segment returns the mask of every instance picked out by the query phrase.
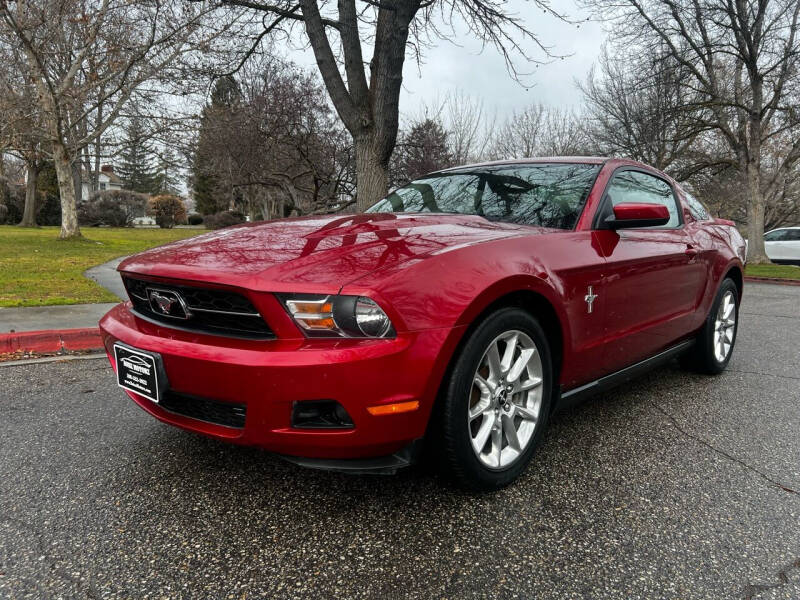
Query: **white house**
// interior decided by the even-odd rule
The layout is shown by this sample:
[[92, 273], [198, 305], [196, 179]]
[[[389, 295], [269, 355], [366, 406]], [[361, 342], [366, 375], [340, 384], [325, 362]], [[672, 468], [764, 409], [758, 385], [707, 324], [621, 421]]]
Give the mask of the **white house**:
[[[115, 173], [112, 165], [102, 165], [98, 174], [98, 191], [115, 190], [123, 189], [123, 180]], [[84, 171], [82, 174], [82, 198], [89, 198], [94, 191], [91, 186], [91, 181], [90, 174]]]

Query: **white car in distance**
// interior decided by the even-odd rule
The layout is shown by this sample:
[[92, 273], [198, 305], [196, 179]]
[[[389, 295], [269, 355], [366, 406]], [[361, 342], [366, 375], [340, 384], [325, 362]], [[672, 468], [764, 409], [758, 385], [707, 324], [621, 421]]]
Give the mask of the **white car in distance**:
[[783, 227], [766, 232], [764, 237], [766, 253], [770, 260], [775, 263], [800, 265], [800, 227]]

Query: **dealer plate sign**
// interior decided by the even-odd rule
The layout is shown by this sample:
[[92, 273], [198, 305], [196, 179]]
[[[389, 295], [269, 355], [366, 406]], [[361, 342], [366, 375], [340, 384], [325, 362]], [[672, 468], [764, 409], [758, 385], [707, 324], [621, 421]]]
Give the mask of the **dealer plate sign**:
[[157, 403], [159, 402], [160, 383], [159, 378], [160, 356], [154, 354], [136, 350], [119, 344], [114, 344], [114, 351], [117, 368], [117, 378], [119, 386]]

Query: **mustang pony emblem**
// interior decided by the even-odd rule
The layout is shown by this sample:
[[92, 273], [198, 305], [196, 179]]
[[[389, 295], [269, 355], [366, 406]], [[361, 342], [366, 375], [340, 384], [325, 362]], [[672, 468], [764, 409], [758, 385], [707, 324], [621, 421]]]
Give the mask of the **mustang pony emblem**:
[[172, 291], [148, 289], [148, 297], [151, 308], [155, 313], [170, 317], [181, 319], [187, 319], [190, 315], [182, 299], [177, 293]]
[[587, 312], [592, 314], [593, 310], [593, 304], [594, 300], [598, 297], [593, 291], [593, 286], [588, 286], [588, 292], [584, 299], [587, 304]]
[[161, 312], [165, 314], [170, 314], [172, 307], [176, 300], [166, 297], [157, 292], [152, 292], [151, 297], [156, 303]]

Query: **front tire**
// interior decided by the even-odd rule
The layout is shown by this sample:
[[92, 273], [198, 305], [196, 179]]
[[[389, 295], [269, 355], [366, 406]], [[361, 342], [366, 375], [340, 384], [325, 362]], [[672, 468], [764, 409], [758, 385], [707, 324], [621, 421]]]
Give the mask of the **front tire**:
[[738, 307], [739, 295], [737, 286], [731, 279], [725, 278], [718, 291], [702, 329], [697, 334], [694, 347], [682, 358], [681, 363], [684, 367], [698, 372], [713, 375], [721, 373], [727, 366], [734, 348], [738, 327]]
[[517, 478], [529, 462], [544, 433], [550, 412], [552, 391], [554, 383], [550, 348], [542, 327], [532, 315], [518, 308], [503, 308], [488, 315], [471, 334], [457, 356], [443, 391], [438, 434], [442, 442], [442, 456], [447, 473], [464, 487], [486, 490], [497, 489], [507, 485]]

